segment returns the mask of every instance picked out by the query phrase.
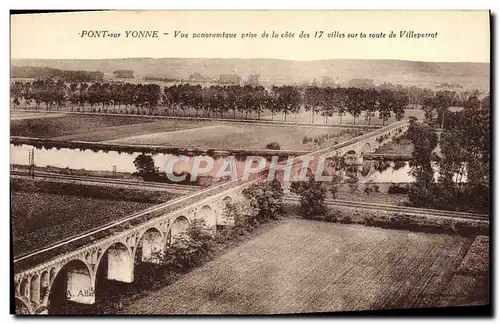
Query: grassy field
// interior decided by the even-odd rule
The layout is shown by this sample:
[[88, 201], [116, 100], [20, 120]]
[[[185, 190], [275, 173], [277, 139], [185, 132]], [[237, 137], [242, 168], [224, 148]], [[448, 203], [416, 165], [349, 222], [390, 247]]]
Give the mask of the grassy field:
[[61, 117], [65, 115], [64, 113], [48, 113], [32, 112], [28, 111], [18, 110], [11, 109], [10, 114], [10, 120], [18, 120], [31, 119], [52, 118], [57, 117]]
[[[443, 299], [450, 296], [449, 283], [471, 244], [471, 239], [455, 236], [415, 233], [354, 225], [345, 225], [298, 219], [290, 219], [195, 270], [174, 283], [126, 305], [120, 313], [131, 314], [264, 314], [326, 312], [380, 309], [431, 307], [438, 306]], [[458, 289], [455, 294], [462, 293]]]
[[458, 304], [471, 305], [479, 305], [488, 303], [489, 295], [489, 250], [490, 242], [489, 237], [480, 235], [474, 241], [459, 267], [455, 275], [451, 280], [448, 297], [441, 301], [441, 306], [450, 306]]
[[139, 202], [111, 199], [101, 199], [71, 195], [58, 194], [43, 192], [33, 192], [13, 191], [11, 195], [11, 217], [13, 241], [13, 252], [15, 256], [47, 246], [58, 241], [75, 235], [126, 216], [154, 205], [153, 203]]
[[317, 128], [306, 126], [297, 126], [289, 125], [285, 126], [236, 124], [222, 124], [214, 122], [208, 125], [195, 128], [169, 132], [161, 132], [152, 134], [128, 137], [110, 141], [110, 143], [135, 144], [193, 146], [230, 149], [264, 149], [267, 144], [271, 142], [276, 142], [280, 144], [281, 149], [292, 150], [313, 150], [322, 147], [311, 143], [303, 144], [303, 138], [306, 136], [313, 138], [325, 134], [332, 134], [336, 135], [323, 145], [332, 145], [335, 141], [341, 142], [360, 135], [367, 131], [359, 129], [354, 130], [339, 128]]
[[151, 189], [132, 185], [123, 185], [107, 183], [96, 183], [88, 182], [80, 183], [73, 181], [46, 178], [38, 178], [35, 180], [14, 175], [11, 178], [10, 184], [12, 192], [23, 192], [46, 193], [77, 196], [87, 198], [106, 199], [122, 201], [139, 202], [157, 204], [165, 202], [173, 198], [175, 195], [169, 192], [156, 188]]
[[487, 273], [488, 271], [489, 248], [490, 241], [488, 236], [484, 236], [480, 235], [482, 236], [477, 236], [467, 254], [461, 264], [458, 270], [459, 274], [470, 275], [479, 275]]
[[[369, 130], [329, 127], [318, 127], [291, 125], [260, 125], [211, 121], [181, 120], [158, 120], [138, 117], [116, 116], [66, 115], [53, 118], [23, 119], [11, 119], [11, 135], [45, 138], [56, 140], [71, 140], [95, 142], [104, 142], [124, 144], [133, 144], [208, 147], [212, 148], [239, 149], [264, 149], [269, 142], [278, 142], [282, 149], [293, 150], [314, 150], [346, 140], [364, 133]], [[324, 134], [335, 134], [319, 146], [311, 142], [304, 144], [302, 139], [306, 136], [313, 139]]]
[[91, 132], [108, 127], [113, 127], [125, 125], [140, 124], [154, 121], [147, 118], [120, 116], [98, 116], [82, 115], [78, 116], [72, 115], [64, 115], [59, 117], [49, 118], [27, 119], [15, 119], [10, 121], [11, 132], [11, 136], [21, 136], [47, 138], [59, 137], [65, 135]]
[[[136, 137], [144, 136], [148, 134], [152, 134], [164, 132], [170, 132], [202, 127], [207, 125], [211, 125], [211, 122], [183, 120], [160, 120], [158, 121], [153, 119], [143, 123], [131, 124], [116, 126], [104, 127], [90, 131], [54, 137], [55, 140], [73, 140], [95, 142], [107, 141], [130, 137]], [[109, 118], [116, 118], [116, 116], [102, 116]]]

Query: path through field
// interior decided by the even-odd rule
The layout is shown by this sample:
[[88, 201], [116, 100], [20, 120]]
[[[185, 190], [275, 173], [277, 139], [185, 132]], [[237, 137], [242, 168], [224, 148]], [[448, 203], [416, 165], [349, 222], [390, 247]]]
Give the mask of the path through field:
[[438, 306], [440, 301], [447, 293], [450, 280], [471, 244], [471, 240], [455, 236], [416, 233], [367, 227], [359, 225], [345, 225], [298, 219], [290, 219], [245, 243], [183, 277], [178, 281], [124, 307], [121, 313], [138, 314], [265, 314], [342, 311], [377, 309]]

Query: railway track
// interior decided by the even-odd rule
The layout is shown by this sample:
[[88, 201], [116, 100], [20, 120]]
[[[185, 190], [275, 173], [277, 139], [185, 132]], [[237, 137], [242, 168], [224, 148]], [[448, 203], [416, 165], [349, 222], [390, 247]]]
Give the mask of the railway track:
[[[122, 185], [141, 186], [139, 187], [161, 189], [174, 193], [185, 194], [193, 192], [200, 189], [202, 187], [195, 186], [165, 183], [146, 182], [131, 180], [88, 176], [82, 176], [61, 174], [39, 171], [35, 172], [35, 178], [41, 178], [56, 179], [72, 181], [93, 182], [98, 183]], [[22, 171], [10, 171], [11, 175], [25, 176], [28, 177], [30, 173]]]
[[[460, 219], [476, 220], [485, 221], [489, 221], [489, 214], [482, 214], [459, 212], [442, 210], [418, 208], [410, 207], [379, 204], [338, 200], [328, 199], [326, 201], [327, 206], [332, 207], [343, 207], [382, 211], [388, 212], [401, 213], [418, 216], [437, 217], [442, 217]], [[299, 197], [292, 195], [285, 195], [285, 200], [292, 203], [299, 203]]]
[[[485, 214], [470, 213], [451, 211], [400, 206], [389, 205], [341, 200], [327, 199], [326, 204], [332, 207], [342, 207], [357, 208], [371, 210], [382, 210], [387, 212], [402, 213], [421, 216], [426, 216], [443, 217], [489, 221], [489, 215]], [[86, 176], [69, 175], [45, 172], [35, 172], [35, 178], [47, 178], [74, 181], [95, 182], [99, 183], [123, 185], [132, 185], [150, 188], [162, 189], [177, 193], [184, 194], [190, 193], [200, 189], [200, 187], [196, 186], [147, 182], [110, 178]], [[299, 197], [289, 194], [284, 196], [288, 202], [299, 203]], [[29, 176], [28, 172], [18, 171], [11, 171], [11, 175], [25, 176]]]
[[[413, 215], [443, 217], [482, 220], [489, 220], [489, 215], [485, 214], [469, 213], [443, 210], [429, 209], [401, 206], [388, 205], [371, 203], [347, 201], [342, 200], [326, 199], [326, 205], [334, 207], [343, 207], [358, 208], [372, 210], [381, 210], [389, 212], [412, 214]], [[177, 193], [187, 194], [200, 189], [200, 187], [196, 186], [147, 182], [110, 178], [86, 176], [69, 175], [45, 172], [35, 172], [35, 178], [47, 178], [74, 181], [93, 182], [109, 184], [126, 185], [132, 185], [150, 188], [163, 189]], [[284, 196], [287, 201], [297, 203], [299, 202], [299, 197], [294, 195], [289, 194]], [[18, 171], [11, 171], [11, 175], [25, 176], [29, 176], [28, 172]]]

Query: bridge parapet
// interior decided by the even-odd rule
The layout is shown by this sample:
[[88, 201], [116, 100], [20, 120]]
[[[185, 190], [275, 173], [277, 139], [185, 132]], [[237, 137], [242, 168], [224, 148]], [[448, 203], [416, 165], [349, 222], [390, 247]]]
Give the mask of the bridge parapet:
[[389, 125], [383, 128], [378, 129], [349, 140], [315, 152], [311, 154], [318, 155], [325, 155], [329, 157], [334, 156], [344, 156], [347, 152], [354, 151], [359, 158], [364, 154], [368, 154], [373, 152], [382, 145], [389, 142], [396, 137], [402, 135], [409, 128], [409, 120], [402, 120]]

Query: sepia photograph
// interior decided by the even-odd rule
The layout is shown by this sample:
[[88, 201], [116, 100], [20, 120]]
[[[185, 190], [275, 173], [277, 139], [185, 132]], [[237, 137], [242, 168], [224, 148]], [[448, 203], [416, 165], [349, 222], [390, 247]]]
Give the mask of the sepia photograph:
[[490, 11], [479, 11], [118, 11], [10, 13], [10, 187], [11, 313], [19, 316], [56, 315], [417, 315], [464, 315], [491, 316], [491, 226], [492, 204], [490, 70]]

